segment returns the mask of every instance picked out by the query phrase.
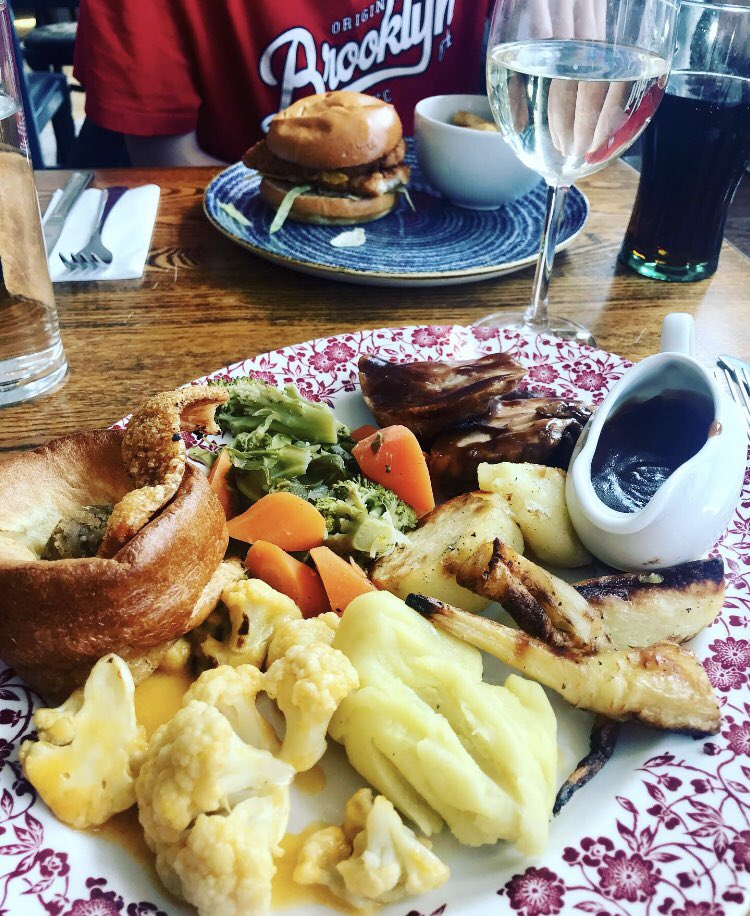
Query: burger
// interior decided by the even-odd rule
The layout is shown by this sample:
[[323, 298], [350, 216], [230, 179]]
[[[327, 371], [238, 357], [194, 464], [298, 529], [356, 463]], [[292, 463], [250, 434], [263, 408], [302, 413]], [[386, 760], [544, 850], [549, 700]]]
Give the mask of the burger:
[[399, 191], [409, 180], [409, 166], [404, 163], [405, 147], [401, 122], [393, 106], [369, 95], [347, 91], [335, 91], [300, 99], [273, 118], [266, 139], [254, 145], [243, 157], [244, 165], [261, 173], [260, 196], [268, 205], [277, 210], [276, 229], [286, 217], [300, 222], [342, 225], [375, 220], [389, 213], [398, 203]]

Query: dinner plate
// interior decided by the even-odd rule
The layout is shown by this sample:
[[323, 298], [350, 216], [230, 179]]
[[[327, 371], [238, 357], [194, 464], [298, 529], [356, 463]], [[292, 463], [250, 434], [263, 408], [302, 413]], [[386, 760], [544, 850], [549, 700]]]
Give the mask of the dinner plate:
[[[311, 225], [287, 221], [280, 231], [271, 236], [269, 228], [273, 214], [259, 197], [260, 176], [237, 162], [213, 179], [205, 191], [204, 210], [215, 227], [234, 241], [259, 256], [295, 270], [331, 279], [376, 286], [430, 286], [472, 282], [514, 272], [536, 262], [545, 213], [546, 188], [543, 182], [515, 202], [491, 211], [468, 210], [448, 203], [426, 182], [410, 143], [406, 157], [413, 171], [408, 189], [415, 208], [413, 212], [404, 199], [394, 212], [383, 218], [364, 225], [366, 244], [353, 248], [335, 248], [330, 241], [348, 227]], [[588, 202], [581, 192], [572, 187], [566, 203], [559, 234], [558, 251], [571, 244], [585, 224], [589, 210]], [[232, 205], [249, 221], [246, 225], [234, 218], [225, 207]]]
[[[750, 478], [746, 478], [742, 499], [728, 531], [716, 548], [725, 561], [727, 578], [726, 605], [718, 620], [693, 642], [722, 703], [722, 732], [704, 741], [625, 725], [613, 759], [552, 821], [547, 851], [536, 859], [524, 858], [508, 843], [468, 850], [443, 834], [434, 839], [434, 849], [452, 868], [449, 882], [430, 894], [385, 908], [384, 913], [417, 916], [501, 914], [552, 916], [577, 912], [612, 916], [746, 916], [750, 894], [750, 649], [747, 630], [750, 601]], [[10, 669], [0, 669], [0, 913], [58, 916], [173, 916], [195, 912], [161, 891], [152, 869], [130, 855], [107, 829], [101, 834], [70, 829], [57, 822], [22, 777], [17, 760], [17, 745], [32, 732], [31, 714], [36, 699]], [[252, 375], [276, 384], [293, 383], [308, 397], [330, 403], [343, 421], [356, 426], [370, 419], [357, 388], [357, 358], [373, 351], [391, 360], [470, 358], [503, 348], [529, 366], [528, 384], [540, 392], [598, 402], [629, 363], [606, 352], [543, 337], [525, 337], [494, 329], [438, 326], [364, 331], [311, 341], [253, 357], [212, 374], [215, 379]], [[321, 793], [293, 792], [291, 832], [300, 831], [310, 820], [340, 823], [345, 799], [362, 783], [332, 741], [323, 763], [327, 783]], [[591, 717], [550, 695], [558, 718], [560, 782], [585, 752]], [[291, 902], [286, 912], [308, 916], [330, 911], [301, 897]], [[507, 669], [487, 658], [487, 679], [501, 682]]]

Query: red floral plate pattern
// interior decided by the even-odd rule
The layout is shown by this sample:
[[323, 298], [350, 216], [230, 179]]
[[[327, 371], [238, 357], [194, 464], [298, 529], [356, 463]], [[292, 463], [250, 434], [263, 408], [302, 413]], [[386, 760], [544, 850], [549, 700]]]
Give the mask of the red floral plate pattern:
[[[750, 892], [750, 642], [747, 637], [750, 596], [750, 474], [735, 516], [716, 549], [724, 559], [727, 573], [727, 602], [718, 620], [694, 642], [723, 706], [721, 734], [704, 741], [628, 726], [611, 763], [554, 819], [546, 855], [535, 861], [524, 860], [507, 844], [476, 850], [461, 849], [450, 837], [436, 837], [435, 849], [452, 867], [451, 881], [431, 894], [386, 911], [411, 916], [499, 913], [542, 916], [576, 912], [613, 916], [746, 916]], [[23, 778], [17, 759], [18, 744], [32, 732], [31, 715], [38, 700], [10, 669], [0, 669], [0, 914], [50, 914], [54, 916], [172, 916], [193, 911], [165, 897], [151, 876], [123, 850], [93, 834], [70, 830], [56, 821]], [[360, 353], [375, 352], [394, 360], [421, 358], [468, 358], [502, 348], [511, 352], [530, 367], [528, 382], [535, 390], [598, 402], [629, 364], [625, 360], [598, 350], [541, 337], [523, 337], [487, 329], [436, 326], [366, 331], [311, 341], [249, 359], [214, 373], [212, 377], [256, 376], [278, 384], [294, 382], [308, 398], [328, 401], [346, 423], [364, 422], [368, 417], [358, 392], [356, 361]], [[332, 747], [323, 761], [329, 784], [320, 798], [295, 798], [291, 828], [297, 830], [314, 817], [340, 821], [343, 801], [358, 784], [339, 747]], [[590, 718], [553, 698], [560, 728], [561, 778], [583, 750]], [[293, 906], [293, 913], [326, 912], [320, 908]], [[486, 670], [491, 680], [500, 677], [489, 662]]]

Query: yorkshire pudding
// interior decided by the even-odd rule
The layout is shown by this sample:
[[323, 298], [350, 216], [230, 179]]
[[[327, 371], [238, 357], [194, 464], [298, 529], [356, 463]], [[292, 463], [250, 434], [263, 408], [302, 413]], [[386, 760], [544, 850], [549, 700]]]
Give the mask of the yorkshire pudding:
[[59, 439], [0, 465], [0, 657], [48, 701], [57, 701], [82, 684], [95, 661], [112, 651], [131, 659], [194, 628], [212, 609], [201, 597], [223, 559], [228, 540], [224, 511], [201, 472], [188, 465], [169, 499], [110, 556], [77, 556], [66, 559], [40, 559], [49, 553], [48, 541], [61, 520], [72, 518], [84, 507], [113, 507], [134, 491], [133, 473], [122, 454], [126, 433], [120, 430], [97, 430]]

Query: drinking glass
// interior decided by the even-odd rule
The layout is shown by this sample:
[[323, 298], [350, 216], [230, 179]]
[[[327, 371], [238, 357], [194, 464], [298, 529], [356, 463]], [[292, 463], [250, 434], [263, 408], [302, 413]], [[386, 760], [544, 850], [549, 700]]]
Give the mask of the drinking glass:
[[495, 121], [516, 154], [525, 164], [542, 175], [547, 184], [546, 212], [531, 301], [524, 313], [498, 311], [478, 321], [479, 325], [510, 327], [593, 343], [592, 334], [578, 323], [547, 314], [548, 292], [560, 219], [571, 183], [595, 172], [623, 153], [643, 131], [661, 101], [670, 68], [677, 0], [496, 0], [490, 33], [487, 62], [487, 90]]
[[0, 406], [17, 403], [47, 392], [63, 379], [67, 367], [60, 335], [54, 295], [48, 269], [33, 171], [27, 155], [25, 125], [7, 0], [0, 0]]
[[622, 261], [640, 274], [656, 279], [688, 282], [710, 277], [717, 268], [729, 206], [750, 158], [750, 4], [682, 1], [677, 22], [675, 55], [662, 106], [644, 136], [642, 169], [637, 198], [620, 256]]

